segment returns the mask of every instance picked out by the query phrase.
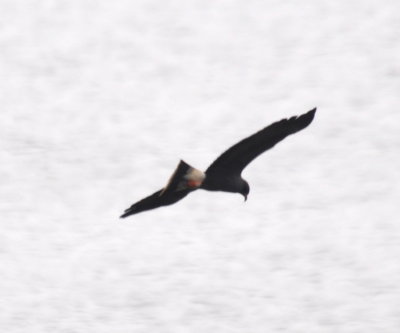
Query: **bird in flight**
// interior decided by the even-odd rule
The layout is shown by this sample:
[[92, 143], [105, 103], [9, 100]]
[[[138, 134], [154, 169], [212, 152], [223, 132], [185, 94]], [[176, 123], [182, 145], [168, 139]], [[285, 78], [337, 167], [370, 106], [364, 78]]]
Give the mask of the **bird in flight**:
[[173, 204], [182, 199], [191, 192], [198, 189], [202, 189], [210, 191], [222, 191], [242, 194], [246, 201], [250, 190], [248, 182], [241, 177], [242, 170], [254, 159], [265, 151], [269, 149], [289, 135], [297, 132], [307, 127], [312, 122], [317, 108], [315, 108], [302, 115], [293, 117], [275, 122], [252, 135], [244, 139], [228, 149], [215, 160], [204, 173], [181, 160], [165, 187], [161, 189], [149, 196], [135, 203], [124, 211], [120, 218], [122, 218], [145, 211], [168, 205]]

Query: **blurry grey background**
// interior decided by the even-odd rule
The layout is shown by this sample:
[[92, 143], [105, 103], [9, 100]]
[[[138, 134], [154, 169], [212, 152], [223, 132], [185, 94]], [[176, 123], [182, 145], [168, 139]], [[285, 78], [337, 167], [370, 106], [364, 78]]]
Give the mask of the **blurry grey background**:
[[[141, 332], [319, 332], [400, 332], [400, 223], [398, 215], [400, 170], [400, 2], [396, 0], [297, 1], [151, 0], [57, 0], [0, 0], [0, 216], [0, 328], [5, 332]], [[290, 137], [255, 161], [243, 174], [252, 186], [247, 203], [238, 195], [197, 191], [176, 205], [118, 220], [123, 208], [163, 186], [181, 157], [197, 168], [205, 169], [221, 152], [244, 137], [280, 118], [301, 114], [315, 106], [319, 107], [314, 123], [304, 131]]]

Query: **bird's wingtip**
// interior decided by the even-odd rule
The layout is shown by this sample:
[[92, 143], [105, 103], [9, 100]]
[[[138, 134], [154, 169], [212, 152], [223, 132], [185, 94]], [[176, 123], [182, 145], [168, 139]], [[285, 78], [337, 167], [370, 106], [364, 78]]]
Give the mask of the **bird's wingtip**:
[[311, 123], [314, 118], [317, 108], [318, 107], [314, 107], [314, 108], [307, 112], [303, 115], [305, 117], [303, 118], [308, 120], [308, 124]]
[[315, 107], [309, 111], [307, 112], [314, 115], [317, 109], [317, 107]]
[[123, 214], [118, 218], [123, 219], [133, 214], [134, 214], [132, 208], [131, 210], [131, 206], [130, 208], [126, 209]]

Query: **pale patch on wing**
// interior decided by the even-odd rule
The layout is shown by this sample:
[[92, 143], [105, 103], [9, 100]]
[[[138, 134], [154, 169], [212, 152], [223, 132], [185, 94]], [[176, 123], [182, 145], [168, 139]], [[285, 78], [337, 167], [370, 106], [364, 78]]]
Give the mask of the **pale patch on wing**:
[[167, 184], [160, 193], [159, 196], [163, 195], [167, 191], [181, 191], [189, 189], [196, 189], [200, 187], [206, 176], [204, 172], [193, 167], [182, 161], [180, 163], [170, 178]]
[[185, 187], [182, 189], [191, 188], [196, 188], [200, 187], [205, 178], [205, 173], [200, 170], [191, 167], [184, 176], [184, 181], [180, 182], [180, 185]]

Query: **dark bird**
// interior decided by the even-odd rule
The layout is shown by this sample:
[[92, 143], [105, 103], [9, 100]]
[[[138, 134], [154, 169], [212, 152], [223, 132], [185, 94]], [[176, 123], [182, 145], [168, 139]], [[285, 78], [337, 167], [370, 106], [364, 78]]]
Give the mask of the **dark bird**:
[[307, 127], [312, 121], [316, 111], [316, 107], [308, 112], [300, 116], [295, 116], [288, 119], [283, 119], [268, 126], [239, 142], [230, 148], [217, 158], [208, 168], [205, 172], [198, 170], [181, 160], [173, 174], [165, 187], [149, 196], [137, 202], [124, 211], [122, 218], [148, 210], [172, 204], [182, 199], [191, 192], [198, 189], [204, 189], [210, 191], [222, 191], [242, 194], [246, 201], [250, 190], [248, 182], [241, 177], [242, 170], [254, 159], [262, 153], [269, 149], [289, 135], [297, 132]]

